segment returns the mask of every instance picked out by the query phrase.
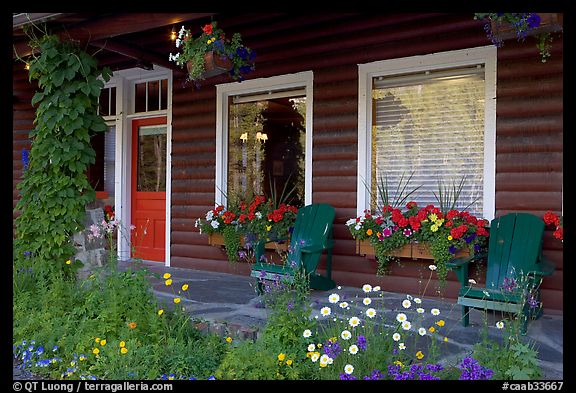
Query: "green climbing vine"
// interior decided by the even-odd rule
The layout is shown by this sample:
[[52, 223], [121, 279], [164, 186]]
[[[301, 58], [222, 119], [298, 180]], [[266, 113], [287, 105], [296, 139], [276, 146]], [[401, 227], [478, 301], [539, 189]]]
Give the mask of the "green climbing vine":
[[95, 153], [90, 144], [91, 134], [106, 131], [106, 124], [97, 111], [98, 99], [103, 83], [100, 77], [107, 81], [111, 75], [109, 69], [99, 70], [95, 59], [73, 42], [61, 40], [55, 35], [44, 35], [40, 38], [32, 37], [30, 44], [36, 54], [29, 63], [29, 81], [37, 80], [39, 89], [32, 98], [32, 105], [36, 107], [35, 127], [30, 134], [32, 142], [28, 166], [18, 187], [21, 195], [15, 209], [21, 213], [16, 220], [15, 256], [31, 255], [50, 265], [51, 272], [70, 270], [70, 260], [75, 252], [72, 235], [83, 228], [86, 204], [94, 200], [95, 193], [86, 176], [88, 166], [95, 162]]

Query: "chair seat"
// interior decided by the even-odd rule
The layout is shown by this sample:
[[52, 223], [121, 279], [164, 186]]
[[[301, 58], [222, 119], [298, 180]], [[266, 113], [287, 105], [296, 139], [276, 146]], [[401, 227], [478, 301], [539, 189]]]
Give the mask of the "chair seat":
[[268, 280], [274, 280], [278, 277], [284, 277], [291, 281], [294, 274], [294, 270], [288, 266], [273, 264], [266, 264], [258, 263], [253, 266], [250, 275], [252, 277]]
[[493, 301], [514, 303], [518, 303], [522, 301], [522, 295], [519, 291], [509, 292], [504, 291], [501, 289], [496, 289], [484, 288], [465, 286], [460, 289], [459, 296], [460, 297], [475, 299], [484, 299]]

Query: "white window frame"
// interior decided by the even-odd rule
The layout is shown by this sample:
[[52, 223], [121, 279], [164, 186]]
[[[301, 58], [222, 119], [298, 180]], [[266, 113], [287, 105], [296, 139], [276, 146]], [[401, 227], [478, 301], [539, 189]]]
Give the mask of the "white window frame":
[[496, 120], [496, 71], [497, 47], [488, 46], [394, 59], [378, 61], [364, 64], [358, 64], [359, 89], [358, 94], [358, 157], [357, 180], [357, 216], [362, 215], [365, 209], [370, 209], [370, 194], [366, 188], [365, 184], [371, 184], [371, 173], [372, 151], [371, 147], [372, 133], [372, 78], [380, 76], [391, 76], [408, 73], [437, 70], [479, 64], [483, 64], [485, 68], [485, 106], [484, 129], [484, 159], [483, 192], [483, 218], [493, 220], [495, 213], [495, 186]]
[[306, 117], [305, 122], [306, 126], [305, 149], [305, 206], [312, 203], [312, 139], [313, 86], [313, 71], [307, 71], [298, 73], [236, 82], [217, 85], [216, 130], [216, 162], [215, 185], [215, 204], [227, 205], [225, 196], [227, 192], [228, 166], [228, 114], [227, 105], [229, 97], [237, 95], [264, 93], [275, 90], [295, 88], [304, 88], [306, 93]]
[[[115, 216], [123, 223], [126, 228], [118, 237], [117, 254], [119, 260], [130, 260], [131, 251], [129, 227], [131, 223], [131, 162], [132, 130], [131, 126], [132, 120], [152, 117], [167, 116], [167, 148], [166, 171], [166, 199], [165, 266], [170, 266], [171, 222], [171, 182], [172, 98], [173, 76], [171, 70], [155, 65], [153, 70], [145, 70], [137, 68], [116, 71], [104, 87], [116, 87], [116, 115], [107, 117], [107, 124], [115, 124], [116, 128], [115, 175]], [[140, 113], [134, 113], [134, 87], [136, 83], [168, 78], [167, 109]]]

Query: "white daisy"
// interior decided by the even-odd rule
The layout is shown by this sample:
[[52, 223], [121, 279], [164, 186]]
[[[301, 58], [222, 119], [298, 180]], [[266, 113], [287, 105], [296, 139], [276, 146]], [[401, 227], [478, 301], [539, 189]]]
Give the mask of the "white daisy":
[[311, 360], [314, 362], [318, 361], [319, 357], [319, 355], [316, 351], [315, 353], [311, 355]]
[[356, 223], [356, 219], [355, 218], [351, 218], [347, 221], [346, 221], [345, 225], [350, 226], [355, 224]]
[[418, 308], [416, 309], [417, 313], [423, 314], [425, 311], [424, 309], [420, 307], [421, 308]]
[[373, 293], [374, 292], [377, 292], [381, 290], [381, 287], [380, 286], [376, 286], [372, 288]]
[[331, 310], [330, 307], [323, 307], [320, 311], [322, 316], [327, 316], [331, 314]]
[[374, 318], [376, 314], [376, 310], [374, 308], [370, 308], [366, 310], [366, 315], [370, 318]]
[[334, 304], [339, 302], [338, 301], [340, 300], [340, 296], [338, 294], [334, 293], [330, 295], [328, 299], [330, 303]]
[[396, 334], [395, 332], [392, 336], [392, 339], [395, 341], [399, 341], [401, 339], [401, 335], [400, 334], [396, 332]]
[[354, 370], [354, 367], [352, 365], [348, 364], [344, 367], [344, 372], [347, 374], [352, 374]]
[[366, 298], [363, 299], [363, 304], [367, 306], [371, 304], [372, 301], [371, 298], [366, 297]]
[[418, 329], [418, 334], [422, 336], [425, 336], [426, 334], [426, 329], [422, 327]]
[[346, 309], [347, 307], [348, 309], [349, 304], [346, 302], [344, 301], [339, 304], [340, 308]]
[[407, 318], [406, 314], [402, 313], [398, 313], [400, 314], [397, 314], [396, 319], [397, 321], [402, 323], [403, 322], [407, 320]]
[[402, 324], [402, 329], [406, 330], [410, 330], [411, 328], [411, 323], [408, 321], [404, 321]]
[[429, 265], [429, 267], [428, 267], [431, 271], [435, 271], [437, 269], [436, 265]]
[[414, 298], [414, 302], [418, 304], [421, 304], [422, 302], [423, 301], [419, 298]]
[[398, 347], [400, 351], [401, 350], [405, 350], [406, 348], [405, 344], [403, 343], [399, 343]]
[[496, 327], [499, 329], [503, 329], [504, 327], [504, 322], [502, 321], [500, 321], [496, 323]]
[[360, 321], [361, 320], [357, 317], [351, 317], [349, 320], [349, 324], [351, 327], [355, 327], [359, 325]]
[[307, 329], [305, 331], [304, 329], [303, 336], [305, 338], [307, 338], [311, 336], [312, 334], [311, 330]]
[[357, 345], [354, 344], [349, 347], [348, 352], [353, 355], [357, 354], [359, 349]]
[[328, 362], [330, 358], [327, 354], [323, 354], [320, 358], [320, 362], [326, 364], [328, 364]]
[[470, 279], [469, 278], [468, 283], [474, 285], [472, 284], [476, 284], [476, 281], [474, 279]]
[[431, 309], [431, 314], [435, 316], [439, 315], [440, 314], [440, 310], [436, 308], [432, 308], [434, 309]]
[[408, 308], [410, 308], [411, 304], [410, 300], [406, 299], [402, 302], [402, 306], [407, 309]]
[[307, 348], [308, 352], [312, 352], [315, 351], [316, 347], [315, 348], [315, 344], [311, 343], [313, 344], [309, 344]]
[[346, 330], [343, 330], [341, 333], [341, 338], [345, 340], [349, 340], [352, 336], [350, 331]]
[[371, 285], [367, 284], [364, 284], [362, 288], [362, 290], [366, 293], [368, 293], [372, 291], [372, 289]]

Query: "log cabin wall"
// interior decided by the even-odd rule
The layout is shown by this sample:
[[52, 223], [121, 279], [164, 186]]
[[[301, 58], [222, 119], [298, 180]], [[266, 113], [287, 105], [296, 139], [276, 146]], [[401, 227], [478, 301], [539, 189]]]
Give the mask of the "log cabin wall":
[[[490, 45], [481, 22], [472, 20], [473, 14], [318, 14], [292, 15], [268, 14], [222, 15], [215, 19], [225, 31], [240, 32], [246, 45], [257, 51], [256, 71], [246, 76], [248, 80], [306, 71], [314, 72], [313, 121], [313, 164], [312, 201], [328, 203], [336, 208], [333, 277], [338, 284], [359, 286], [365, 283], [381, 286], [384, 290], [420, 295], [426, 287], [426, 295], [435, 296], [435, 282], [426, 283], [429, 277], [428, 263], [402, 259], [402, 266], [393, 265], [389, 276], [376, 276], [376, 262], [355, 254], [355, 243], [344, 223], [356, 214], [356, 188], [358, 155], [358, 64], [390, 59]], [[562, 57], [562, 37], [556, 33], [550, 60], [544, 64], [540, 62], [534, 39], [530, 37], [523, 43], [508, 41], [498, 51], [497, 71], [496, 216], [512, 211], [530, 212], [540, 216], [548, 209], [559, 213], [562, 205], [563, 108]], [[193, 223], [214, 205], [215, 191], [216, 84], [230, 82], [224, 75], [204, 81], [199, 90], [175, 75], [173, 91], [170, 266], [226, 272], [247, 275], [251, 268], [245, 263], [229, 264], [223, 250], [208, 245], [207, 236], [199, 234]], [[26, 135], [31, 128], [34, 115], [29, 103], [33, 93], [25, 83], [27, 76], [18, 63], [14, 71], [14, 149], [14, 184], [21, 175], [21, 149], [27, 146]], [[545, 279], [542, 287], [544, 307], [550, 311], [562, 311], [563, 271], [562, 245], [547, 229], [544, 241], [544, 253], [556, 264], [557, 270], [553, 276]], [[451, 273], [442, 296], [453, 300], [460, 285]], [[194, 21], [184, 25], [193, 29], [202, 25]], [[14, 205], [18, 196], [14, 190]]]

